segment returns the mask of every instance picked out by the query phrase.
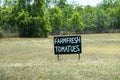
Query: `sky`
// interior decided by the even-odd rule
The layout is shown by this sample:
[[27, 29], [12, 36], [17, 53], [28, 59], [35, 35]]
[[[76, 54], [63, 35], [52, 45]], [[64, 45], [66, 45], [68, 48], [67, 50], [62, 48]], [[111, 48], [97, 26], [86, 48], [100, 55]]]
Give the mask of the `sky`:
[[88, 5], [95, 6], [103, 0], [67, 0], [69, 4], [70, 3], [73, 3], [73, 1], [79, 3], [79, 4], [84, 6]]

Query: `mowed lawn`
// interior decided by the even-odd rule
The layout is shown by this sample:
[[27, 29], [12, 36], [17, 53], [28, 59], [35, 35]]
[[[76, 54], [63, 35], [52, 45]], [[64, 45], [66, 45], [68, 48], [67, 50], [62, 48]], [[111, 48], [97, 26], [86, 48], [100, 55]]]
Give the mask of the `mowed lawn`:
[[60, 59], [58, 62], [56, 54], [55, 56], [54, 53], [53, 37], [45, 38], [10, 38], [0, 39], [0, 80], [120, 80], [120, 35], [119, 33], [116, 33], [112, 34], [87, 34], [81, 35], [82, 37], [82, 51], [81, 58], [82, 59], [78, 60], [78, 55], [76, 54], [64, 55], [60, 55]]

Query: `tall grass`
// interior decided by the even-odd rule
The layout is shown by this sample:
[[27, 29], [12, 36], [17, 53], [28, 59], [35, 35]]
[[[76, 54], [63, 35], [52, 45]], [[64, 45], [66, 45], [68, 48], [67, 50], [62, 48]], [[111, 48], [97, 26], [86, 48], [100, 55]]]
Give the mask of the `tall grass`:
[[60, 61], [58, 61], [56, 56], [54, 55], [53, 44], [53, 38], [46, 38], [48, 39], [40, 38], [12, 38], [0, 39], [0, 80], [120, 80], [120, 34], [91, 34], [87, 35], [82, 35], [82, 52], [80, 61], [79, 62], [78, 57], [76, 54], [68, 55], [61, 55], [60, 57]]

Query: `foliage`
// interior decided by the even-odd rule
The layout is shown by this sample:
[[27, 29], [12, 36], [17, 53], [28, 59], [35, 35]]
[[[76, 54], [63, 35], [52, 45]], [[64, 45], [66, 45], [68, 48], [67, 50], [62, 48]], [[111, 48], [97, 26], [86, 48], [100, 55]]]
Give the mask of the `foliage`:
[[78, 12], [74, 12], [71, 18], [69, 19], [68, 20], [69, 24], [69, 28], [73, 30], [75, 30], [75, 32], [78, 32], [83, 29], [83, 25], [82, 18], [79, 14]]
[[89, 28], [90, 27], [91, 28], [97, 26], [95, 25], [96, 17], [96, 10], [92, 7], [88, 5], [88, 6], [85, 7], [83, 15], [84, 26], [85, 28]]
[[62, 27], [62, 13], [61, 9], [57, 6], [56, 6], [53, 8], [49, 9], [50, 17], [50, 21], [52, 28], [53, 32], [55, 30], [60, 30]]
[[[14, 4], [15, 4], [12, 8], [12, 10], [8, 10], [11, 8], [8, 4], [7, 6], [9, 7], [4, 9], [5, 11], [5, 9], [10, 11], [7, 12], [10, 12], [8, 16], [8, 13], [3, 15], [7, 16], [5, 18], [2, 14], [3, 19], [1, 23], [1, 25], [3, 25], [2, 23], [6, 22], [6, 24], [7, 24], [18, 29], [19, 33], [19, 36], [22, 37], [47, 37], [49, 32], [51, 31], [51, 27], [48, 19], [49, 19], [47, 14], [46, 16], [45, 4], [44, 0], [38, 1], [40, 0], [34, 0], [33, 4], [32, 2], [31, 4], [32, 0], [17, 0], [16, 4], [15, 2]], [[2, 12], [3, 14], [3, 11]]]
[[95, 32], [99, 33], [104, 32], [109, 32], [113, 29], [115, 33], [116, 29], [120, 31], [120, 0], [104, 0], [99, 4], [97, 6], [93, 7], [89, 5], [85, 6], [75, 5], [75, 3], [69, 4], [68, 5], [67, 0], [1, 0], [0, 3], [1, 3], [0, 10], [0, 15], [1, 13], [0, 20], [0, 25], [2, 30], [8, 32], [8, 31], [13, 32], [18, 32], [20, 37], [46, 37], [48, 36], [50, 32], [59, 31], [73, 31], [77, 33], [89, 33], [90, 30], [93, 34]]

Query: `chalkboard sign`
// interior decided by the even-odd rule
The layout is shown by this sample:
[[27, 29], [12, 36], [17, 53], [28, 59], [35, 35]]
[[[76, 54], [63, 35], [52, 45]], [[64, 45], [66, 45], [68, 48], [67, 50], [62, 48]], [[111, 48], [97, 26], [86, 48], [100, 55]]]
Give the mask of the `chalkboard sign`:
[[59, 37], [54, 37], [54, 49], [55, 55], [64, 54], [80, 54], [82, 52], [81, 49], [81, 36], [61, 36]]

